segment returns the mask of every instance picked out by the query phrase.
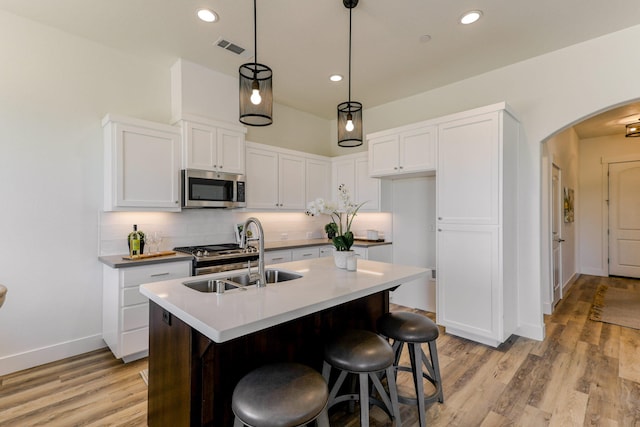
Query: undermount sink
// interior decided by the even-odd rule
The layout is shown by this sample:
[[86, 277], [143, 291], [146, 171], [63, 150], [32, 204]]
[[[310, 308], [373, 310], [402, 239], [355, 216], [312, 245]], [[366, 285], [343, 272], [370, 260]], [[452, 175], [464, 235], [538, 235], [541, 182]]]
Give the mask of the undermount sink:
[[[215, 292], [221, 293], [225, 291], [237, 289], [243, 289], [247, 286], [255, 285], [258, 279], [256, 275], [244, 274], [220, 279], [210, 279], [189, 281], [183, 282], [183, 285], [200, 292], [210, 293]], [[297, 273], [275, 269], [265, 269], [265, 276], [267, 284], [278, 283], [297, 279], [303, 276]]]

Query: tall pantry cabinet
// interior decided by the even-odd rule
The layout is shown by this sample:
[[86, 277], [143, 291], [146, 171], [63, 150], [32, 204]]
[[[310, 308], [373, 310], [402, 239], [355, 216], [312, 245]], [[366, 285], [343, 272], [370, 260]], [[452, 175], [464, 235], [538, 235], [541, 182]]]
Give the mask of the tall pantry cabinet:
[[517, 329], [517, 155], [520, 125], [505, 103], [501, 103], [450, 116], [438, 124], [437, 199], [437, 320], [449, 333], [496, 347], [505, 340]]

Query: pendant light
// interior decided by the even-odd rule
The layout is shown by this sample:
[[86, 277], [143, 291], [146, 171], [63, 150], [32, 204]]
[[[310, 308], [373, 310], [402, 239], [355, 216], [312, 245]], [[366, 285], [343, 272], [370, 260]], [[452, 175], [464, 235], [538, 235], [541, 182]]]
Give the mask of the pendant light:
[[272, 70], [268, 66], [258, 63], [257, 50], [257, 23], [256, 0], [254, 0], [254, 62], [241, 65], [239, 69], [239, 121], [244, 124], [251, 126], [267, 126], [273, 123], [272, 114], [273, 105], [272, 86]]
[[340, 103], [337, 108], [338, 145], [342, 147], [356, 147], [362, 145], [362, 104], [351, 100], [351, 26], [351, 21], [352, 9], [357, 6], [359, 0], [343, 0], [344, 6], [349, 9], [349, 48], [348, 95], [349, 97], [347, 102]]
[[640, 137], [640, 121], [632, 123], [626, 125], [626, 137]]

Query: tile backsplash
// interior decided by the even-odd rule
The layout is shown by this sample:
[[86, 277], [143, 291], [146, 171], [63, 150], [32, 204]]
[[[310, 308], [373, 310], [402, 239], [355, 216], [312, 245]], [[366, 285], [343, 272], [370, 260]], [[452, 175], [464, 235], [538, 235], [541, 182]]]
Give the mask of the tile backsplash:
[[[265, 241], [296, 240], [326, 237], [323, 226], [331, 220], [327, 215], [312, 217], [299, 212], [250, 212], [235, 210], [213, 209], [192, 209], [177, 213], [161, 212], [100, 212], [99, 232], [100, 237], [99, 255], [113, 255], [127, 253], [127, 237], [134, 223], [138, 225], [138, 229], [147, 233], [157, 231], [164, 237], [160, 250], [168, 250], [178, 246], [235, 242], [234, 224], [241, 223], [253, 216], [261, 221], [265, 234]], [[390, 213], [359, 213], [353, 222], [352, 230], [356, 236], [366, 236], [366, 229], [374, 229], [383, 234], [386, 240], [391, 240], [392, 221]]]

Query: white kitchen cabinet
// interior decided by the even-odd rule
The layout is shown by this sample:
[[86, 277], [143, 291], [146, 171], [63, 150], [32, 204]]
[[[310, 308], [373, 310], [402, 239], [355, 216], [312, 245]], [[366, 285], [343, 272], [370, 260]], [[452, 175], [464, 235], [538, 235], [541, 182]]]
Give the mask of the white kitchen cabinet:
[[324, 257], [333, 256], [334, 248], [334, 246], [330, 245], [324, 245], [326, 246], [322, 246], [318, 247], [319, 253], [319, 257]]
[[332, 175], [331, 162], [328, 160], [314, 159], [306, 158], [306, 205], [320, 197], [325, 200], [330, 200], [332, 196], [332, 187], [331, 179]]
[[103, 266], [103, 338], [115, 356], [129, 362], [146, 356], [148, 349], [148, 334], [149, 306], [147, 298], [140, 294], [139, 289], [140, 284], [172, 279], [189, 276], [191, 271], [191, 260], [180, 261], [122, 268], [112, 268], [108, 266]]
[[315, 246], [310, 247], [296, 248], [291, 250], [292, 254], [292, 261], [296, 261], [301, 260], [317, 258], [319, 257], [319, 247]]
[[104, 211], [180, 211], [180, 172], [181, 162], [179, 129], [167, 125], [119, 116], [107, 115], [102, 122], [104, 138]]
[[437, 127], [433, 125], [413, 125], [368, 135], [367, 134], [368, 145], [369, 175], [373, 177], [400, 178], [434, 173], [437, 165], [436, 150], [436, 141]]
[[305, 191], [305, 157], [280, 152], [254, 144], [247, 146], [246, 155], [247, 208], [271, 209], [304, 210], [306, 206]]
[[356, 246], [352, 246], [351, 250], [354, 250], [355, 254], [361, 258], [364, 259], [383, 262], [392, 263], [393, 261], [392, 245], [388, 244], [384, 245], [379, 245], [364, 247]]
[[218, 172], [245, 174], [245, 138], [246, 128], [200, 118], [190, 118], [179, 122], [182, 130], [183, 167]]
[[333, 200], [338, 200], [338, 189], [341, 184], [345, 184], [350, 192], [352, 201], [359, 203], [366, 202], [361, 209], [362, 212], [377, 212], [381, 211], [381, 180], [369, 177], [368, 158], [366, 152], [336, 157], [332, 159], [333, 176], [332, 181], [334, 185], [333, 192]]
[[268, 265], [282, 263], [292, 261], [292, 252], [289, 248], [284, 250], [265, 251], [264, 255], [264, 259], [265, 265]]
[[516, 331], [517, 325], [517, 232], [516, 224], [517, 208], [517, 153], [519, 141], [519, 124], [505, 104], [501, 103], [444, 118], [438, 127], [437, 210], [437, 322], [446, 327], [448, 333], [497, 347]]

